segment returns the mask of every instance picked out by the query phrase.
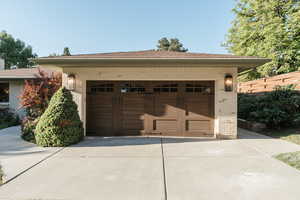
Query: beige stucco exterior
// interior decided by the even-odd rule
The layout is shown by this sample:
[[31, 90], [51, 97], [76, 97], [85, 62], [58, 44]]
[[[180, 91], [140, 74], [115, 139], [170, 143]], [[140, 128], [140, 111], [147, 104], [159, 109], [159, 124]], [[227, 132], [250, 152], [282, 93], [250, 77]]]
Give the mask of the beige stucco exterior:
[[[159, 81], [168, 80], [173, 80], [182, 81], [193, 80], [197, 81], [202, 80], [215, 80], [215, 121], [214, 125], [215, 135], [216, 138], [236, 138], [237, 134], [237, 86], [236, 88], [237, 67], [225, 67], [181, 66], [176, 67], [168, 66], [133, 66], [135, 67], [123, 66], [114, 67], [108, 66], [91, 67], [83, 66], [72, 67], [62, 67], [63, 77], [63, 85], [67, 87], [67, 78], [68, 74], [76, 74], [76, 88], [73, 92], [74, 101], [77, 103], [80, 116], [85, 126], [86, 122], [86, 80], [155, 80]], [[232, 92], [224, 92], [224, 78], [225, 74], [231, 74], [234, 79], [234, 88]]]
[[25, 113], [24, 114], [24, 109], [21, 109], [20, 106], [19, 96], [20, 96], [24, 88], [24, 80], [12, 80], [10, 81], [9, 82], [9, 106], [10, 110], [14, 112], [20, 116], [21, 118], [24, 117]]
[[25, 113], [24, 109], [20, 108], [20, 104], [19, 97], [21, 94], [24, 88], [24, 80], [10, 80], [8, 81], [0, 81], [1, 82], [8, 83], [9, 85], [9, 102], [1, 102], [0, 104], [0, 108], [9, 108], [10, 111], [16, 114], [21, 118], [25, 117]]

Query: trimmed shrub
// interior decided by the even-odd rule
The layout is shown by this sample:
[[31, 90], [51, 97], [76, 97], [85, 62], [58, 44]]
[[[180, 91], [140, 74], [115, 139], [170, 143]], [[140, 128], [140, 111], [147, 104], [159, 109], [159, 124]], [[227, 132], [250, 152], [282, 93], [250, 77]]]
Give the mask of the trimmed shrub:
[[249, 121], [253, 121], [262, 123], [266, 124], [270, 128], [274, 128], [274, 129], [288, 126], [293, 125], [298, 125], [300, 121], [300, 93], [291, 87], [277, 87], [274, 91], [259, 95], [239, 94], [238, 99], [238, 117]]
[[57, 91], [51, 99], [48, 107], [44, 113], [41, 117], [38, 123], [35, 131], [35, 135], [36, 143], [41, 146], [47, 147], [62, 146], [66, 146], [77, 143], [83, 139], [84, 132], [82, 123], [79, 116], [76, 103], [73, 100], [72, 95], [70, 91], [63, 87]]

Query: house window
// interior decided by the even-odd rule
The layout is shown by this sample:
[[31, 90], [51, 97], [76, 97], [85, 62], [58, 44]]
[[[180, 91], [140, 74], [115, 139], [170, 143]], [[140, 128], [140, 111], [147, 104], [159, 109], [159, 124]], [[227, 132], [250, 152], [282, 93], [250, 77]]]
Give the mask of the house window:
[[9, 83], [7, 82], [4, 83], [0, 82], [0, 103], [5, 103], [9, 102]]

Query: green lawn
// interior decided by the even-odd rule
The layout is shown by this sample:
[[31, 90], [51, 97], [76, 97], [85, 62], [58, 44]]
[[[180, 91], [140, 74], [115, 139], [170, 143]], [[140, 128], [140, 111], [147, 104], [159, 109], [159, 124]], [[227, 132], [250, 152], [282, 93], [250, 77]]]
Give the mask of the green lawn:
[[263, 134], [267, 135], [271, 137], [278, 138], [300, 145], [300, 127], [292, 127], [294, 128], [289, 128], [277, 130], [268, 130], [263, 132]]
[[300, 170], [300, 151], [296, 152], [293, 152], [280, 154], [274, 157], [297, 169]]
[[[300, 127], [290, 127], [292, 128], [288, 128], [277, 130], [267, 130], [262, 133], [271, 137], [278, 138], [294, 143], [300, 145]], [[283, 153], [275, 156], [273, 156], [277, 159], [299, 170], [300, 170], [300, 151], [296, 152]]]

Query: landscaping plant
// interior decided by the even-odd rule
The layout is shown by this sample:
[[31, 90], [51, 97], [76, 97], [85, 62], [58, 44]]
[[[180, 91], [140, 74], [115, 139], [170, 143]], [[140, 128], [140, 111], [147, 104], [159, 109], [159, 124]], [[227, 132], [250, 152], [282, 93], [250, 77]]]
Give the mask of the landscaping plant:
[[26, 117], [22, 120], [21, 129], [21, 135], [22, 139], [23, 139], [29, 142], [35, 143], [35, 138], [34, 133], [38, 120], [39, 122], [39, 117], [35, 119], [31, 119], [27, 117]]
[[238, 117], [246, 120], [251, 121], [260, 122], [266, 124], [270, 128], [274, 129], [278, 128], [285, 127], [292, 125], [298, 125], [300, 121], [300, 94], [298, 91], [294, 90], [292, 86], [288, 86], [284, 87], [277, 87], [274, 91], [263, 94], [258, 95], [250, 94], [239, 94], [238, 99]]
[[3, 182], [3, 176], [4, 176], [1, 165], [0, 166], [0, 186]]
[[33, 80], [26, 80], [23, 92], [20, 96], [20, 101], [21, 107], [25, 109], [26, 113], [26, 117], [23, 119], [21, 129], [22, 127], [22, 138], [30, 142], [34, 142], [34, 133], [35, 127], [40, 117], [45, 111], [49, 103], [51, 98], [54, 94], [61, 86], [62, 81], [61, 77], [61, 73], [48, 73], [39, 69], [38, 71], [37, 78]]
[[7, 109], [1, 109], [0, 112], [0, 129], [7, 128], [13, 126], [19, 125], [20, 123], [19, 117], [13, 113], [9, 112], [9, 110]]
[[35, 132], [36, 143], [41, 146], [47, 147], [52, 146], [66, 146], [77, 143], [83, 139], [84, 134], [83, 125], [80, 119], [78, 112], [76, 103], [73, 100], [72, 95], [70, 91], [63, 87], [62, 86], [55, 94], [51, 99], [48, 107], [44, 113], [41, 117], [37, 125]]

